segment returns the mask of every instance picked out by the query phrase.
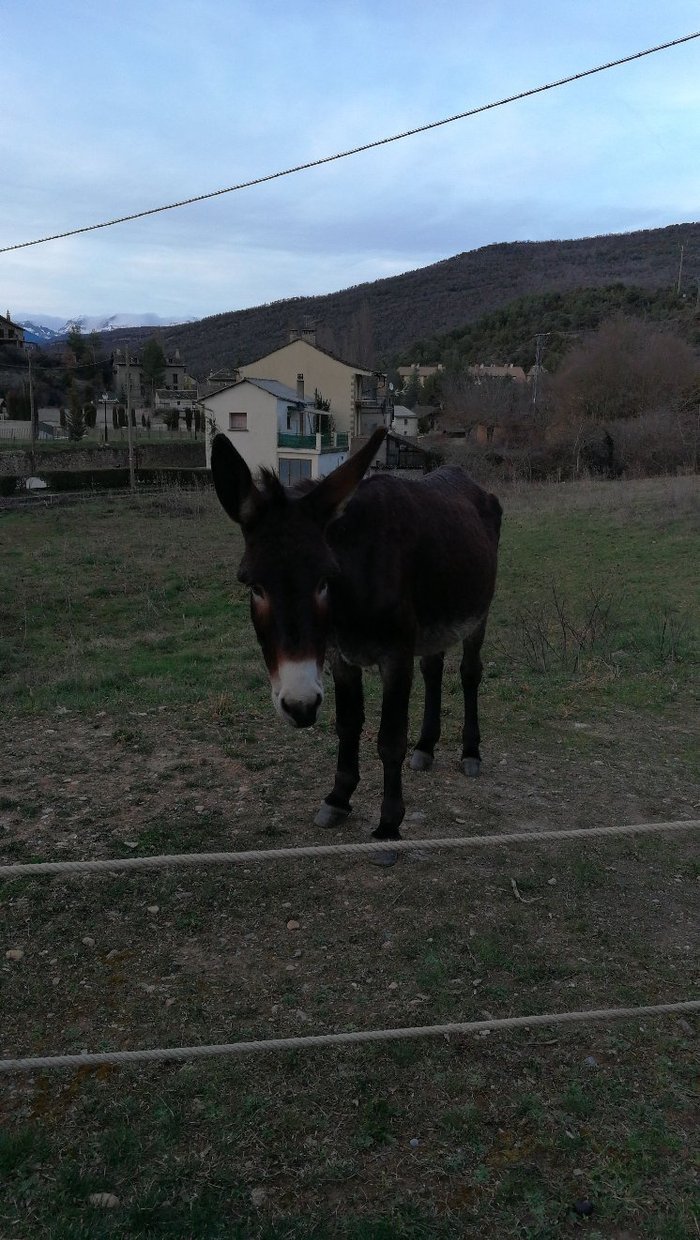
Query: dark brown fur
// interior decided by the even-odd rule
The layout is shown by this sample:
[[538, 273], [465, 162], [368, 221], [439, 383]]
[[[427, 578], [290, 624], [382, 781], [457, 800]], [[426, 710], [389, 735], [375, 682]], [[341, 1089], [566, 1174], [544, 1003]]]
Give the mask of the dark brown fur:
[[[281, 660], [301, 662], [328, 658], [335, 683], [339, 752], [335, 783], [315, 820], [321, 825], [335, 825], [350, 813], [350, 799], [359, 781], [358, 750], [364, 716], [361, 668], [378, 665], [384, 689], [378, 748], [384, 767], [384, 794], [377, 838], [398, 839], [404, 812], [400, 772], [406, 754], [408, 708], [415, 656], [419, 655], [427, 692], [423, 724], [411, 765], [416, 769], [429, 768], [440, 731], [441, 678], [445, 647], [462, 641], [461, 677], [466, 701], [461, 765], [466, 775], [478, 774], [480, 763], [477, 694], [481, 673], [480, 651], [495, 584], [501, 509], [497, 499], [478, 486], [460, 468], [448, 465], [416, 482], [385, 475], [361, 479], [384, 433], [376, 432], [367, 446], [322, 482], [287, 493], [272, 474], [256, 489], [242, 460], [225, 436], [215, 437], [211, 472], [224, 509], [242, 525], [246, 547], [238, 576], [252, 586], [252, 617], [271, 677]], [[290, 707], [291, 720], [302, 726], [315, 722], [317, 703]]]

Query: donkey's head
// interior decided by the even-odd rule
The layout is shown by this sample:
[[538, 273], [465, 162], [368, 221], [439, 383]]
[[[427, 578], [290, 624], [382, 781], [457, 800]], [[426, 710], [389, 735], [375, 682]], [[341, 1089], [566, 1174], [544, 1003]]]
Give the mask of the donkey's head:
[[274, 473], [263, 471], [261, 485], [255, 485], [248, 466], [226, 436], [218, 433], [212, 443], [211, 472], [218, 497], [227, 514], [241, 526], [246, 547], [237, 578], [250, 587], [251, 617], [270, 677], [273, 704], [281, 717], [294, 727], [313, 726], [323, 698], [322, 672], [330, 621], [332, 588], [339, 569], [325, 537], [325, 528], [343, 510], [371, 462], [385, 432], [379, 428], [361, 450], [325, 478], [302, 493], [286, 490]]

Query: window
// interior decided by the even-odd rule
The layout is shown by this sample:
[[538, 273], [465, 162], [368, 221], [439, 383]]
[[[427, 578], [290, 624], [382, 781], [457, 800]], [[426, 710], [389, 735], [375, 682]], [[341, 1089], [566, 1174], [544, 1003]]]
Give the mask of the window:
[[178, 375], [174, 372], [172, 378], [173, 388], [177, 388], [178, 386]]
[[296, 460], [285, 458], [280, 458], [278, 471], [281, 482], [285, 485], [292, 485], [303, 479], [311, 477], [311, 461], [307, 459]]
[[229, 412], [229, 430], [234, 431], [247, 431], [247, 413], [243, 412]]

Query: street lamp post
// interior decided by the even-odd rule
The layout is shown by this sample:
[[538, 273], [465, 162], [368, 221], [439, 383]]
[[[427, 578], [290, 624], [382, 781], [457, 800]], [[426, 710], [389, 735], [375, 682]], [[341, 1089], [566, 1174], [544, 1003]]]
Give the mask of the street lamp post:
[[107, 392], [103, 393], [101, 400], [103, 404], [104, 410], [104, 443], [107, 444], [108, 442], [107, 413], [107, 405], [109, 398]]

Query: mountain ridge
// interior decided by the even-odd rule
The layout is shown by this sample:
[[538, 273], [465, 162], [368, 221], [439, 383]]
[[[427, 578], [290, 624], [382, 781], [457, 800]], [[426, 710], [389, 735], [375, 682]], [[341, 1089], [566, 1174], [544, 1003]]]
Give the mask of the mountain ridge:
[[[674, 287], [678, 278], [681, 245], [684, 249], [684, 287], [695, 292], [700, 275], [700, 222], [690, 222], [625, 233], [540, 242], [502, 242], [464, 252], [422, 268], [318, 296], [300, 296], [209, 317], [157, 330], [166, 351], [178, 349], [190, 372], [199, 379], [214, 369], [248, 363], [287, 342], [289, 329], [311, 318], [319, 326], [319, 344], [355, 363], [382, 366], [408, 346], [469, 323], [490, 310], [497, 310], [522, 295], [621, 283], [646, 288]], [[129, 345], [138, 349], [153, 332], [151, 327], [112, 330], [104, 340], [111, 348]]]
[[143, 327], [151, 330], [180, 325], [181, 321], [162, 317], [150, 312], [136, 313], [118, 313], [110, 315], [81, 315], [65, 318], [57, 316], [31, 312], [15, 320], [25, 331], [25, 339], [38, 344], [46, 344], [59, 342], [65, 339], [73, 327], [78, 326], [83, 333], [96, 332], [100, 334], [117, 330]]

